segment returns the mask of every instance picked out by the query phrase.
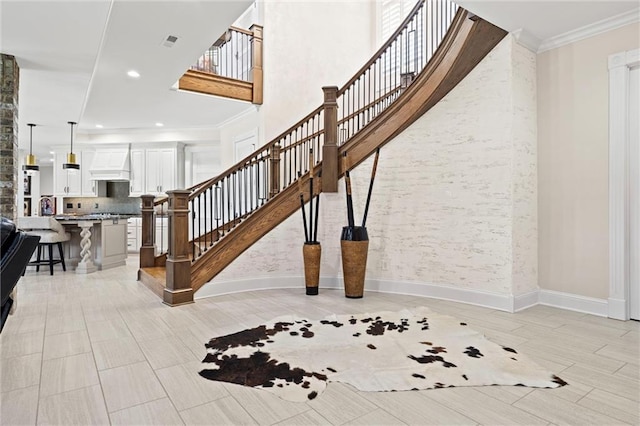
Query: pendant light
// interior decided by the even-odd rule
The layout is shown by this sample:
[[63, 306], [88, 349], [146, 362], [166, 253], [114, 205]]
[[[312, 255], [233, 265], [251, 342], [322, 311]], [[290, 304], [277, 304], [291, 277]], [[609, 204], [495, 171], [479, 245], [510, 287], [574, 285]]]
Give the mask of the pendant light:
[[73, 126], [78, 123], [70, 121], [67, 123], [71, 126], [70, 137], [71, 142], [70, 147], [70, 153], [67, 154], [67, 162], [62, 165], [63, 169], [71, 169], [80, 170], [80, 165], [76, 161], [76, 156], [73, 152]]
[[25, 163], [23, 166], [23, 170], [28, 172], [29, 171], [39, 171], [39, 167], [37, 163], [36, 157], [32, 154], [32, 133], [33, 129], [36, 125], [32, 123], [27, 124], [30, 128], [30, 146], [29, 153], [26, 158]]

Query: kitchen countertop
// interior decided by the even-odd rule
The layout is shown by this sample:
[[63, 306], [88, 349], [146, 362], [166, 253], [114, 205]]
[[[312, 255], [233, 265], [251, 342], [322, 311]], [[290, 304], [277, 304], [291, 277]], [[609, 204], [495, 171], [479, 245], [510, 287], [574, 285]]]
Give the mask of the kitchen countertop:
[[68, 252], [69, 264], [77, 265], [76, 273], [90, 273], [98, 269], [104, 269], [124, 265], [127, 257], [127, 234], [128, 226], [127, 219], [122, 215], [103, 213], [97, 214], [63, 214], [54, 216], [66, 229], [70, 234], [70, 240], [63, 245]]
[[127, 219], [133, 217], [141, 217], [140, 214], [124, 214], [102, 213], [98, 213], [96, 214], [66, 214], [58, 215], [54, 216], [55, 219], [61, 221], [97, 220]]

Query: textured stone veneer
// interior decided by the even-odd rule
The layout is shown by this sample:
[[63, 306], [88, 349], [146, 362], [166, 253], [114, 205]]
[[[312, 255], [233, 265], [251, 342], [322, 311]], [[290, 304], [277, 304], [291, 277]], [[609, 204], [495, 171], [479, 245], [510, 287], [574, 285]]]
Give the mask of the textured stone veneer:
[[18, 100], [19, 78], [19, 68], [14, 56], [0, 54], [0, 215], [15, 220], [17, 216], [17, 209], [16, 196], [18, 185], [17, 181], [19, 156], [18, 155]]
[[[537, 217], [535, 55], [513, 42], [508, 36], [442, 101], [382, 149], [367, 225], [370, 241], [367, 279], [446, 286], [505, 295], [519, 295], [537, 289]], [[303, 233], [299, 211], [245, 252], [212, 282], [220, 282], [253, 278], [303, 276], [302, 255]], [[342, 277], [339, 246], [340, 230], [346, 223], [344, 188], [341, 181], [339, 194], [322, 194], [319, 236], [322, 247], [321, 277]], [[364, 207], [372, 163], [371, 158], [351, 173], [356, 217], [359, 223]]]

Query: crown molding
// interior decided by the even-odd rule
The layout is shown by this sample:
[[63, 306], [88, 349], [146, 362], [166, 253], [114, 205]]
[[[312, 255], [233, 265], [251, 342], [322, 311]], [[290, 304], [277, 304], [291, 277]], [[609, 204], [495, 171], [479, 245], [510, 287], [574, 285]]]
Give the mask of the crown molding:
[[636, 9], [596, 22], [544, 40], [538, 48], [537, 53], [541, 53], [550, 50], [569, 44], [609, 31], [634, 23], [640, 22], [640, 7]]
[[534, 53], [536, 53], [542, 41], [536, 37], [525, 29], [520, 28], [511, 32], [512, 35], [517, 43], [526, 48]]

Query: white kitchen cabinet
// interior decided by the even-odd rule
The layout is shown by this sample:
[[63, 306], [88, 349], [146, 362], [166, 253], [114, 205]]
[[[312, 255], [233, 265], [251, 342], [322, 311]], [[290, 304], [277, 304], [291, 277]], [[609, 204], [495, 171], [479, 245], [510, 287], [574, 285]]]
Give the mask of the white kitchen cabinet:
[[176, 171], [177, 165], [176, 150], [172, 148], [166, 148], [162, 149], [147, 149], [145, 154], [146, 162], [146, 188], [148, 193], [159, 194], [163, 194], [169, 190], [176, 189]]
[[[66, 161], [66, 153], [56, 152], [54, 158], [54, 195], [63, 197], [82, 196], [81, 181], [82, 183], [82, 175], [81, 170], [69, 169], [63, 169], [62, 166]], [[82, 158], [78, 154], [76, 158]]]
[[77, 161], [80, 165], [80, 170], [72, 169], [63, 169], [62, 166], [66, 161], [66, 152], [56, 152], [54, 155], [54, 165], [53, 169], [54, 185], [54, 195], [61, 197], [98, 197], [101, 193], [106, 193], [106, 182], [102, 182], [91, 180], [90, 168], [96, 151], [90, 150], [83, 150], [75, 153]]
[[144, 194], [165, 195], [167, 191], [175, 189], [180, 189], [184, 187], [184, 149], [182, 144], [173, 144], [169, 147], [137, 147], [131, 149], [131, 165], [130, 196], [139, 196]]
[[141, 231], [141, 218], [138, 217], [128, 218], [127, 225], [127, 248], [128, 252], [138, 252], [142, 244]]
[[[134, 217], [127, 220], [127, 252], [139, 252], [140, 248], [142, 245], [142, 218]], [[154, 239], [156, 247], [155, 255], [159, 255], [167, 252], [169, 239], [168, 230], [168, 217], [157, 217], [156, 220], [154, 230]]]
[[98, 187], [107, 183], [91, 180], [91, 174], [89, 171], [95, 155], [95, 151], [83, 150], [80, 155], [81, 160], [81, 167], [80, 171], [81, 177], [81, 195], [84, 197], [98, 197]]
[[133, 148], [130, 151], [131, 170], [130, 173], [130, 196], [135, 196], [137, 197], [145, 194], [145, 178], [146, 174], [145, 163], [145, 149]]

